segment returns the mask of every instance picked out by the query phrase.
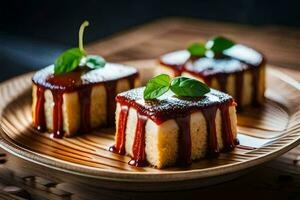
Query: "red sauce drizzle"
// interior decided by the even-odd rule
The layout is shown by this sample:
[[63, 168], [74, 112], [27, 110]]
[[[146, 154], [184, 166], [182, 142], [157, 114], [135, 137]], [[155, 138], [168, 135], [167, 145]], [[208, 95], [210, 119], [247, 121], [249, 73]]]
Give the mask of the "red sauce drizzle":
[[[245, 72], [238, 72], [236, 76], [235, 77], [235, 98], [236, 102], [237, 102], [241, 105], [242, 100], [242, 96], [243, 86], [244, 78], [243, 73]], [[238, 106], [238, 109], [241, 109], [241, 106]]]
[[216, 126], [215, 121], [217, 109], [217, 106], [212, 106], [203, 110], [202, 112], [204, 116], [206, 121], [207, 127], [208, 138], [207, 139], [208, 143], [208, 147], [207, 156], [210, 157], [216, 157], [219, 155], [219, 151], [217, 139]]
[[44, 108], [45, 100], [44, 93], [45, 89], [43, 87], [37, 86], [37, 92], [36, 90], [37, 100], [35, 110], [35, 114], [34, 127], [39, 131], [45, 131], [46, 127], [45, 116]]
[[[114, 81], [109, 81], [111, 82], [106, 82], [104, 85], [106, 90], [107, 96], [106, 108], [107, 112], [107, 125], [110, 126], [114, 124], [115, 122], [114, 115], [111, 115], [111, 113], [114, 113], [116, 108], [115, 98], [116, 96], [116, 89], [117, 85], [115, 84], [118, 82]], [[130, 89], [134, 88], [134, 84], [136, 77], [137, 76], [130, 76], [128, 78]]]
[[110, 114], [113, 113], [114, 113], [116, 108], [115, 100], [116, 92], [116, 81], [110, 81], [104, 84], [106, 91], [106, 112], [107, 126], [110, 126], [114, 124], [114, 115]]
[[[83, 74], [91, 70], [83, 66], [83, 68], [79, 68], [72, 72], [67, 73], [62, 75], [54, 75], [52, 71], [44, 69], [44, 71], [41, 71], [33, 76], [32, 82], [37, 86], [37, 103], [35, 109], [35, 114], [34, 127], [41, 131], [45, 131], [46, 128], [44, 106], [45, 101], [44, 96], [45, 89], [49, 89], [52, 93], [54, 103], [53, 110], [53, 129], [52, 136], [57, 138], [61, 138], [64, 136], [63, 127], [63, 118], [62, 114], [63, 96], [66, 93], [74, 92], [78, 92], [79, 98], [80, 108], [80, 127], [78, 131], [82, 133], [89, 131], [91, 129], [90, 118], [91, 97], [92, 87], [95, 85], [104, 85], [107, 95], [106, 109], [107, 111], [107, 125], [114, 125], [114, 117], [116, 102], [115, 104], [116, 88], [116, 84], [119, 79], [116, 75], [116, 79], [109, 80], [105, 80], [99, 79], [99, 82], [88, 82], [91, 80], [82, 80], [81, 78]], [[137, 71], [133, 71], [132, 74], [121, 78], [129, 81], [130, 88], [134, 88], [135, 79], [138, 77]]]
[[188, 115], [188, 116], [176, 118], [176, 122], [179, 127], [178, 136], [178, 158], [177, 163], [180, 165], [187, 165], [191, 164], [192, 160], [191, 159], [191, 143], [190, 124], [190, 115]]
[[230, 115], [229, 110], [229, 106], [225, 104], [221, 104], [219, 107], [220, 111], [221, 111], [222, 125], [222, 132], [223, 148], [224, 151], [229, 151], [233, 149], [234, 149], [235, 145], [236, 145], [236, 141], [233, 136], [231, 125]]
[[62, 138], [64, 134], [63, 129], [63, 120], [62, 111], [63, 97], [63, 93], [58, 91], [52, 91], [53, 101], [54, 101], [53, 112], [53, 125], [52, 136], [55, 138]]
[[90, 116], [91, 96], [92, 87], [86, 87], [79, 90], [78, 95], [79, 93], [80, 109], [80, 132], [82, 133], [86, 132], [91, 129], [90, 120]]
[[128, 113], [129, 109], [128, 106], [123, 105], [121, 108], [119, 116], [117, 131], [116, 136], [116, 143], [115, 145], [110, 147], [109, 150], [109, 151], [120, 154], [120, 155], [124, 155], [125, 153], [125, 144], [126, 136], [125, 134], [127, 121]]
[[[137, 110], [138, 119], [136, 127], [134, 142], [132, 148], [132, 158], [129, 163], [130, 165], [139, 167], [147, 165], [145, 150], [145, 126], [148, 118], [151, 114], [141, 108], [131, 100], [126, 99], [124, 96], [118, 96], [117, 99], [121, 106], [121, 110], [119, 116], [119, 120], [117, 129], [116, 144], [108, 149], [112, 152], [124, 155], [125, 153], [125, 140], [126, 136], [125, 132], [126, 128], [128, 111], [131, 106]], [[229, 111], [229, 107], [236, 105], [232, 99], [222, 103], [206, 106], [201, 110], [206, 121], [208, 134], [207, 138], [208, 144], [207, 157], [217, 157], [220, 152], [217, 139], [216, 126], [215, 122], [217, 109], [220, 109], [222, 121], [222, 139], [224, 148], [221, 151], [228, 151], [233, 149], [238, 142], [233, 136]], [[186, 115], [181, 115], [175, 111], [167, 116], [170, 118], [164, 118], [164, 120], [171, 119], [175, 119], [179, 128], [178, 133], [178, 155], [177, 164], [185, 166], [191, 164], [191, 143], [190, 116], [191, 112]], [[160, 119], [156, 121], [157, 124], [164, 123]], [[153, 101], [151, 105], [156, 105]], [[193, 110], [194, 112], [198, 110]]]
[[139, 167], [146, 166], [147, 164], [145, 150], [145, 128], [147, 120], [147, 116], [142, 115], [138, 113], [137, 114], [137, 124], [136, 129], [135, 136], [132, 148], [132, 158], [128, 163], [129, 165]]
[[[240, 103], [242, 100], [243, 84], [244, 78], [243, 78], [245, 71], [250, 71], [252, 78], [252, 95], [251, 104], [255, 106], [259, 105], [258, 99], [260, 94], [257, 91], [258, 87], [259, 71], [260, 67], [265, 64], [265, 60], [262, 54], [257, 53], [261, 56], [261, 61], [254, 60], [259, 58], [254, 58], [253, 62], [257, 62], [254, 64], [247, 63], [241, 59], [239, 59], [239, 55], [233, 55], [237, 57], [232, 57], [229, 55], [219, 55], [219, 57], [215, 57], [214, 60], [223, 59], [223, 58], [240, 61], [241, 65], [234, 70], [230, 73], [224, 73], [219, 70], [218, 66], [212, 65], [209, 70], [213, 70], [209, 74], [205, 74], [205, 73], [192, 70], [188, 67], [189, 63], [196, 61], [200, 57], [189, 57], [184, 64], [180, 64], [176, 65], [176, 64], [165, 63], [160, 59], [160, 64], [170, 68], [174, 71], [175, 76], [180, 76], [183, 72], [187, 72], [204, 80], [207, 85], [211, 86], [211, 81], [212, 77], [216, 77], [217, 80], [220, 86], [220, 90], [227, 93], [226, 89], [227, 81], [230, 74], [233, 73], [235, 74], [235, 98], [238, 103], [238, 109], [241, 109]], [[241, 48], [239, 52], [251, 53], [251, 51]], [[240, 48], [239, 46], [235, 48]]]

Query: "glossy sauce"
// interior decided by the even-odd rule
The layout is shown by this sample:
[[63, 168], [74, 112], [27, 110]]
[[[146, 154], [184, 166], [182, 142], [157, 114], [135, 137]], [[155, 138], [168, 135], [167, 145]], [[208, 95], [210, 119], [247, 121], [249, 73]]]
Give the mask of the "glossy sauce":
[[262, 54], [250, 48], [243, 45], [236, 45], [231, 48], [225, 51], [223, 55], [216, 58], [202, 57], [197, 58], [193, 57], [188, 57], [186, 51], [178, 51], [171, 53], [165, 55], [161, 57], [160, 62], [164, 66], [168, 67], [174, 71], [175, 76], [180, 76], [183, 72], [187, 72], [204, 80], [207, 85], [211, 86], [211, 81], [213, 77], [217, 80], [220, 86], [220, 90], [227, 93], [226, 87], [229, 75], [235, 74], [235, 99], [238, 103], [242, 101], [242, 97], [244, 78], [244, 73], [249, 71], [252, 77], [252, 99], [251, 101], [252, 105], [259, 105], [258, 101], [259, 95], [257, 91], [258, 87], [259, 71], [260, 67], [265, 64], [265, 60]]
[[106, 100], [107, 122], [108, 127], [114, 123], [115, 102], [116, 90], [116, 84], [119, 79], [127, 79], [131, 88], [134, 88], [134, 82], [138, 75], [137, 71], [133, 68], [127, 69], [125, 66], [120, 69], [120, 66], [116, 64], [108, 64], [110, 68], [104, 73], [94, 70], [90, 70], [86, 68], [82, 68], [62, 75], [53, 75], [53, 70], [52, 66], [46, 68], [36, 73], [33, 78], [33, 82], [37, 87], [37, 101], [35, 109], [35, 114], [34, 127], [39, 130], [44, 131], [46, 127], [45, 122], [45, 115], [44, 108], [45, 100], [44, 93], [47, 88], [52, 92], [52, 95], [54, 104], [53, 107], [53, 125], [52, 136], [56, 138], [61, 138], [64, 136], [63, 127], [63, 113], [62, 109], [63, 101], [63, 94], [78, 91], [80, 108], [80, 127], [78, 132], [83, 133], [89, 131], [91, 128], [90, 120], [91, 94], [93, 86], [102, 84], [105, 88], [107, 96]]
[[208, 141], [207, 157], [217, 157], [220, 152], [217, 141], [216, 125], [215, 122], [217, 110], [218, 108], [221, 112], [222, 124], [222, 139], [224, 147], [224, 151], [228, 151], [233, 149], [237, 143], [237, 141], [233, 136], [229, 111], [229, 107], [236, 105], [230, 96], [220, 92], [213, 90], [202, 98], [178, 98], [169, 93], [165, 94], [161, 99], [150, 101], [142, 101], [143, 88], [139, 88], [119, 94], [116, 98], [117, 102], [120, 104], [121, 108], [125, 107], [125, 110], [121, 109], [119, 116], [116, 144], [109, 150], [123, 155], [126, 152], [124, 148], [125, 144], [127, 117], [126, 110], [132, 107], [137, 110], [138, 115], [138, 119], [132, 152], [133, 156], [129, 164], [135, 166], [143, 166], [146, 164], [145, 143], [145, 127], [147, 120], [152, 120], [158, 125], [169, 119], [175, 119], [176, 122], [179, 128], [178, 137], [178, 156], [177, 163], [180, 165], [187, 165], [191, 164], [191, 141], [190, 118], [191, 113], [199, 111], [203, 113], [207, 125]]
[[121, 109], [119, 115], [118, 123], [117, 124], [116, 143], [114, 146], [110, 147], [109, 151], [120, 154], [120, 155], [124, 155], [125, 153], [125, 142], [126, 136], [125, 134], [127, 121], [128, 113], [129, 109], [128, 106], [124, 105], [120, 107], [122, 108]]
[[179, 128], [178, 133], [178, 154], [177, 163], [180, 165], [187, 165], [191, 164], [192, 160], [191, 159], [191, 143], [190, 124], [190, 115], [188, 115], [184, 117], [177, 117], [175, 120]]
[[[219, 149], [217, 140], [216, 123], [215, 125], [216, 114], [218, 107], [216, 106], [211, 106], [211, 107], [204, 109], [202, 112], [206, 121], [208, 138], [207, 137], [208, 143], [208, 147], [207, 156], [210, 157], [217, 157], [219, 154]], [[223, 134], [225, 134], [224, 131]]]
[[88, 131], [91, 127], [90, 123], [90, 119], [91, 113], [90, 114], [91, 99], [91, 95], [92, 87], [90, 86], [86, 86], [88, 87], [83, 88], [78, 92], [79, 96], [80, 106], [81, 106], [80, 113], [80, 132], [83, 133]]
[[52, 91], [53, 100], [54, 104], [53, 109], [53, 126], [52, 135], [50, 136], [57, 138], [62, 138], [64, 134], [63, 131], [63, 115], [62, 111], [63, 97], [63, 92], [57, 91]]
[[37, 87], [36, 93], [37, 99], [35, 111], [34, 127], [39, 131], [45, 131], [46, 129], [45, 115], [44, 108], [45, 99], [44, 94], [45, 89], [42, 87]]
[[106, 109], [107, 113], [106, 118], [107, 116], [107, 122], [108, 126], [110, 126], [114, 124], [114, 115], [110, 113], [114, 113], [116, 108], [115, 100], [116, 92], [116, 86], [117, 82], [115, 81], [109, 81], [111, 82], [104, 83], [105, 88], [107, 96], [106, 99]]
[[226, 151], [230, 151], [238, 144], [238, 140], [234, 138], [232, 131], [231, 124], [229, 109], [229, 106], [225, 104], [223, 104], [219, 106], [219, 108], [221, 113], [222, 125], [222, 132], [223, 150]]
[[178, 51], [176, 52], [170, 53], [165, 55], [159, 60], [162, 65], [166, 65], [171, 67], [173, 69], [174, 75], [175, 76], [180, 76], [182, 72], [184, 69], [185, 64], [187, 60], [191, 56], [185, 51]]
[[145, 129], [147, 120], [147, 116], [137, 113], [137, 124], [136, 129], [135, 136], [132, 148], [132, 158], [128, 163], [129, 165], [138, 167], [142, 167], [147, 165], [145, 150]]

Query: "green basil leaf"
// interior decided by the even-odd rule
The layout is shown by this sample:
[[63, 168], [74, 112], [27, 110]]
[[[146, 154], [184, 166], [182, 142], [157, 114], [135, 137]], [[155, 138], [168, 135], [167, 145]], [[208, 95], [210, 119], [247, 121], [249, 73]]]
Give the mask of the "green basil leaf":
[[54, 64], [54, 73], [57, 74], [61, 74], [73, 71], [74, 70], [79, 66], [81, 60], [84, 55], [84, 53], [78, 48], [72, 48], [62, 53], [56, 60]]
[[161, 74], [149, 80], [144, 91], [144, 98], [145, 100], [154, 99], [159, 97], [168, 91], [171, 79], [168, 75], [164, 74]]
[[198, 43], [193, 43], [195, 44], [190, 45], [187, 49], [190, 53], [192, 56], [196, 56], [199, 57], [204, 56], [206, 51], [206, 47], [202, 44]]
[[231, 47], [235, 44], [234, 42], [224, 37], [220, 36], [216, 37], [210, 40], [206, 43], [206, 48], [213, 51], [216, 54], [222, 53], [225, 50]]
[[88, 55], [86, 58], [85, 65], [92, 69], [104, 68], [103, 67], [105, 66], [106, 62], [104, 58], [100, 56], [94, 55]]
[[186, 77], [176, 77], [176, 78], [172, 80], [170, 87], [171, 91], [175, 93], [178, 96], [197, 97], [203, 96], [205, 94], [209, 92], [210, 92], [210, 88], [205, 84], [195, 79], [188, 78]]

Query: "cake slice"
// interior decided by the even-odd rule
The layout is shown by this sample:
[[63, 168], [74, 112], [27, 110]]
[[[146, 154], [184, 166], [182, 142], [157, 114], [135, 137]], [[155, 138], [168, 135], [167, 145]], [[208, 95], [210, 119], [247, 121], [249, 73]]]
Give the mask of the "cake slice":
[[159, 65], [157, 69], [158, 74], [164, 73], [173, 77], [180, 76], [192, 77], [205, 83], [212, 88], [220, 90], [231, 95], [235, 100], [240, 108], [250, 105], [260, 105], [264, 103], [265, 81], [265, 64], [266, 62], [264, 56], [259, 52], [247, 46], [239, 44], [236, 44], [231, 47], [218, 54], [217, 56], [212, 56], [210, 51], [201, 56], [194, 56], [187, 50], [182, 50], [171, 52], [161, 56], [159, 60]]
[[175, 165], [186, 165], [191, 164], [192, 160], [196, 160], [207, 156], [212, 157], [218, 156], [221, 151], [233, 150], [237, 142], [237, 123], [235, 106], [236, 105], [231, 96], [213, 89], [208, 93], [201, 97], [176, 97], [173, 92], [169, 91], [156, 99], [150, 100], [144, 100], [143, 96], [144, 88], [138, 88], [118, 94], [116, 98], [117, 103], [116, 116], [116, 127], [115, 144], [109, 150], [123, 155], [126, 154], [132, 157], [129, 164], [135, 166], [144, 166], [149, 164], [158, 168], [162, 168]]
[[32, 94], [33, 98], [32, 109], [33, 123], [35, 128], [41, 131], [49, 130], [55, 137], [60, 138], [64, 136], [69, 137], [80, 133], [84, 133], [96, 127], [110, 126], [114, 124], [115, 102], [115, 98], [116, 94], [133, 88], [139, 85], [138, 73], [135, 68], [118, 64], [110, 63], [106, 63], [105, 67], [92, 70], [86, 67], [79, 67], [74, 71], [62, 74], [54, 74], [54, 66], [52, 65], [41, 70], [35, 73], [32, 79], [33, 83], [32, 88]]

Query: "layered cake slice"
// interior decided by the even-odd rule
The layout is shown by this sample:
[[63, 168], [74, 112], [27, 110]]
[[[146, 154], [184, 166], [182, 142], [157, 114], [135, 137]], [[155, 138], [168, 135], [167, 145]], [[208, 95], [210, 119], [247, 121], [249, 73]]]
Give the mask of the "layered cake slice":
[[130, 89], [139, 85], [138, 74], [136, 68], [110, 63], [106, 63], [105, 67], [93, 70], [89, 70], [84, 67], [68, 73], [59, 75], [54, 75], [54, 65], [50, 66], [37, 72], [32, 78], [33, 84], [33, 88], [32, 92], [33, 100], [32, 109], [34, 126], [39, 130], [49, 130], [56, 137], [61, 137], [64, 135], [68, 137], [75, 135], [77, 133], [82, 133], [86, 132], [92, 128], [114, 124], [115, 100], [116, 94]]
[[236, 105], [231, 96], [213, 89], [201, 97], [182, 97], [177, 96], [170, 90], [158, 98], [150, 100], [145, 100], [143, 96], [145, 87], [131, 90], [117, 95], [116, 99], [117, 103], [116, 116], [116, 126], [115, 145], [110, 148], [110, 151], [124, 155], [125, 154], [131, 156], [130, 165], [137, 166], [144, 166], [149, 164], [158, 168], [162, 168], [175, 165], [190, 165], [192, 160], [196, 160], [207, 156], [212, 157], [218, 156], [221, 151], [225, 151], [232, 150], [237, 143], [237, 123], [235, 107]]
[[69, 137], [79, 133], [84, 133], [96, 127], [114, 125], [115, 97], [117, 93], [131, 89], [139, 85], [138, 73], [135, 68], [119, 64], [107, 63], [101, 56], [95, 55], [87, 55], [83, 47], [83, 34], [84, 28], [90, 24], [86, 20], [81, 26], [79, 32], [79, 48], [72, 48], [64, 52], [56, 59], [54, 64], [35, 73], [32, 79], [32, 95], [33, 99], [32, 106], [32, 110], [33, 124], [35, 128], [41, 131], [47, 130], [51, 132], [53, 137], [61, 138], [64, 136]]
[[265, 80], [265, 59], [263, 55], [257, 51], [244, 45], [239, 44], [235, 44], [231, 41], [221, 37], [217, 37], [207, 42], [205, 46], [198, 44], [193, 44], [186, 50], [175, 51], [161, 56], [159, 60], [158, 74], [163, 73], [168, 74], [173, 77], [178, 76], [183, 76], [192, 77], [204, 82], [211, 87], [227, 93], [234, 97], [235, 100], [238, 104], [239, 108], [249, 105], [260, 105], [264, 103]]

